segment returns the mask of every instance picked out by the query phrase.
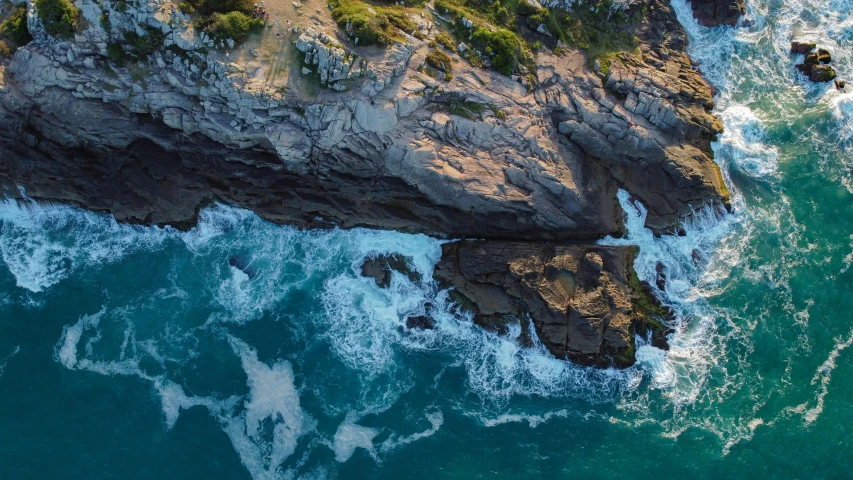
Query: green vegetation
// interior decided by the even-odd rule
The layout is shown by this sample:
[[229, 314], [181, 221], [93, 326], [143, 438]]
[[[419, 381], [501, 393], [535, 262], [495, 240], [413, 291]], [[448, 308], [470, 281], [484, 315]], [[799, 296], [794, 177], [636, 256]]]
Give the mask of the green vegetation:
[[253, 19], [251, 15], [253, 11], [254, 0], [184, 0], [178, 4], [178, 8], [181, 12], [189, 14], [197, 12], [200, 14], [196, 21], [196, 28], [219, 40], [232, 39], [236, 42], [242, 42], [253, 31], [263, 28], [264, 22], [261, 18]]
[[0, 59], [10, 57], [12, 53], [12, 50], [9, 44], [2, 40], [0, 40]]
[[200, 18], [197, 24], [200, 28], [214, 38], [222, 40], [230, 38], [237, 42], [244, 41], [250, 32], [262, 29], [264, 24], [262, 19], [254, 19], [244, 13], [237, 11], [232, 11], [224, 14], [217, 12], [208, 17]]
[[32, 39], [27, 27], [26, 8], [24, 5], [19, 5], [7, 19], [0, 24], [0, 34], [12, 42], [17, 46], [22, 46], [28, 44]]
[[332, 17], [341, 28], [346, 30], [353, 36], [359, 39], [359, 45], [372, 45], [376, 44], [384, 46], [390, 45], [401, 38], [399, 31], [412, 32], [417, 31], [417, 25], [411, 20], [403, 7], [396, 5], [383, 6], [369, 5], [360, 0], [332, 0]]
[[121, 44], [117, 43], [109, 43], [107, 46], [107, 53], [109, 58], [111, 62], [117, 65], [124, 65], [126, 58], [126, 54]]
[[135, 31], [125, 32], [124, 38], [131, 54], [135, 57], [140, 59], [145, 58], [153, 53], [163, 45], [165, 37], [160, 30], [150, 27], [145, 27], [146, 35], [138, 35]]
[[491, 30], [487, 28], [474, 26], [471, 38], [472, 45], [483, 52], [486, 57], [490, 59], [492, 67], [503, 74], [508, 75], [520, 70], [519, 65], [532, 63], [532, 58], [525, 43], [514, 33], [508, 30], [502, 29]]
[[[470, 43], [473, 48], [480, 51], [496, 70], [507, 75], [523, 70], [519, 66], [526, 65], [532, 68], [532, 57], [525, 42], [513, 31], [516, 27], [514, 0], [497, 0], [493, 3], [475, 0], [436, 0], [435, 4], [438, 11], [452, 17], [455, 21], [454, 28], [458, 38], [466, 38], [470, 33]], [[475, 52], [469, 51], [465, 56], [473, 65], [480, 66], [484, 63]], [[461, 23], [463, 18], [473, 23], [470, 30]]]
[[443, 105], [436, 104], [434, 108], [440, 109], [450, 114], [471, 120], [482, 120], [484, 113], [488, 110], [492, 112], [494, 116], [504, 121], [507, 117], [506, 113], [495, 105], [491, 104], [484, 104], [458, 99], [454, 99]]
[[437, 35], [436, 33], [435, 41], [446, 49], [451, 51], [455, 51], [455, 43], [452, 37], [446, 32], [440, 31]]
[[[523, 36], [531, 37], [543, 24], [546, 32], [554, 39], [554, 45], [559, 40], [562, 44], [575, 46], [586, 51], [591, 64], [598, 58], [603, 70], [609, 67], [610, 60], [618, 59], [617, 52], [634, 52], [639, 41], [625, 28], [645, 14], [643, 9], [630, 13], [610, 9], [614, 0], [583, 0], [570, 11], [559, 9], [550, 10], [532, 5], [525, 0], [435, 0], [436, 9], [454, 19], [453, 28], [458, 38], [470, 38], [471, 46], [480, 52], [496, 70], [506, 74], [517, 72], [526, 73], [523, 67], [532, 68], [531, 50], [542, 49], [541, 39], [529, 46]], [[485, 62], [476, 58], [476, 53], [472, 52], [465, 56], [476, 66]], [[473, 23], [470, 29], [462, 24], [463, 17]]]
[[183, 13], [187, 14], [191, 14], [195, 12], [195, 6], [192, 4], [185, 1], [184, 2], [180, 2], [178, 5], [178, 10]]
[[165, 36], [160, 30], [146, 26], [144, 35], [139, 35], [134, 31], [124, 32], [124, 43], [114, 42], [107, 43], [107, 56], [114, 65], [123, 66], [128, 59], [140, 60], [146, 58], [163, 46], [165, 40]]
[[203, 16], [209, 16], [215, 13], [219, 13], [240, 12], [250, 16], [253, 11], [254, 0], [184, 0], [178, 4], [179, 10], [185, 13], [199, 12]]
[[439, 50], [435, 50], [426, 55], [426, 63], [432, 67], [444, 73], [452, 73], [452, 59], [446, 54]]
[[69, 0], [35, 0], [35, 5], [37, 9], [38, 15], [44, 26], [47, 33], [55, 37], [68, 38], [74, 33], [80, 13], [79, 9], [73, 6]]
[[640, 280], [633, 266], [634, 261], [638, 248], [631, 249], [627, 255], [628, 277], [628, 282], [632, 296], [633, 309], [635, 314], [643, 318], [651, 330], [663, 330], [662, 319], [670, 318], [672, 314], [669, 309], [663, 307], [649, 291], [649, 286]]

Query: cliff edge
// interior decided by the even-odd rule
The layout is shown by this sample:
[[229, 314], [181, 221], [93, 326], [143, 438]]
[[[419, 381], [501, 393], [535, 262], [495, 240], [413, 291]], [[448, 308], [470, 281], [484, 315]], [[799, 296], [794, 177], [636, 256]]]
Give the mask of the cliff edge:
[[[487, 240], [515, 252], [503, 264], [546, 256], [540, 249], [566, 249], [559, 271], [583, 265], [600, 265], [598, 277], [586, 276], [576, 300], [547, 301], [548, 309], [591, 313], [562, 315], [569, 330], [586, 321], [597, 334], [556, 342], [566, 328], [538, 328], [558, 321], [528, 308], [541, 338], [555, 355], [599, 366], [630, 366], [638, 323], [629, 315], [632, 290], [625, 249], [588, 245], [599, 237], [621, 234], [624, 219], [615, 194], [622, 187], [649, 208], [647, 226], [661, 233], [674, 231], [681, 217], [706, 204], [727, 205], [728, 198], [709, 145], [723, 127], [711, 113], [712, 89], [691, 64], [686, 52], [687, 37], [666, 0], [628, 1], [619, 13], [629, 19], [618, 32], [636, 38], [636, 48], [593, 58], [589, 49], [569, 46], [527, 17], [519, 16], [519, 33], [537, 44], [530, 63], [519, 63], [510, 75], [495, 70], [498, 58], [487, 50], [471, 53], [480, 31], [500, 32], [438, 10], [431, 4], [400, 8], [418, 30], [401, 33], [385, 46], [360, 46], [350, 23], [341, 28], [325, 5], [293, 1], [242, 45], [206, 34], [191, 17], [169, 1], [105, 2], [77, 0], [80, 18], [73, 35], [64, 38], [48, 33], [34, 3], [26, 3], [28, 28], [34, 39], [0, 66], [0, 182], [4, 194], [59, 201], [107, 212], [122, 221], [190, 226], [202, 206], [218, 200], [250, 209], [268, 220], [302, 226], [370, 227]], [[437, 269], [436, 277], [463, 292], [467, 270], [453, 273], [452, 262]], [[456, 35], [454, 43], [443, 48], [434, 43], [447, 28]], [[572, 11], [572, 3], [538, 6], [547, 12]], [[553, 258], [532, 263], [530, 269], [550, 268]], [[442, 263], [466, 249], [454, 243]], [[513, 271], [491, 265], [490, 278]], [[611, 292], [606, 308], [599, 306], [604, 288]], [[547, 248], [542, 242], [588, 244]], [[136, 45], [139, 38], [149, 39], [150, 51]], [[535, 291], [552, 280], [524, 287]], [[132, 56], [119, 62], [115, 53]]]

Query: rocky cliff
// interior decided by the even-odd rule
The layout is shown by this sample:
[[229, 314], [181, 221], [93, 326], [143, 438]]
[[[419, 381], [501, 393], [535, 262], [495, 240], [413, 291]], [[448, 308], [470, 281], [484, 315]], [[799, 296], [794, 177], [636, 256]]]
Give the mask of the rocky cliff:
[[[574, 246], [544, 258], [537, 242], [587, 242], [621, 232], [623, 223], [615, 192], [623, 187], [649, 208], [648, 227], [670, 233], [683, 215], [704, 204], [726, 205], [728, 198], [709, 146], [722, 126], [709, 112], [713, 104], [710, 87], [694, 69], [686, 53], [686, 36], [666, 0], [633, 2], [646, 16], [630, 28], [640, 41], [639, 51], [621, 53], [596, 72], [582, 51], [563, 48], [560, 56], [546, 49], [537, 54], [531, 77], [511, 77], [458, 62], [453, 81], [440, 82], [423, 72], [427, 48], [436, 22], [421, 22], [423, 41], [413, 37], [386, 50], [358, 47], [341, 35], [322, 8], [284, 35], [308, 62], [276, 78], [276, 59], [232, 51], [199, 33], [169, 1], [153, 0], [131, 4], [121, 11], [107, 1], [77, 0], [84, 20], [72, 40], [49, 37], [29, 4], [29, 28], [35, 39], [0, 68], [0, 175], [5, 195], [18, 196], [20, 186], [29, 197], [67, 202], [110, 213], [122, 221], [190, 226], [202, 205], [218, 200], [251, 209], [271, 221], [307, 226], [362, 226], [513, 243], [511, 258], [500, 258], [503, 266], [534, 256], [528, 267], [547, 280], [524, 283], [530, 292], [548, 287], [551, 267], [572, 272], [578, 262], [600, 265], [597, 276], [583, 277], [577, 294], [554, 301], [542, 296], [545, 307], [526, 307], [546, 345], [554, 354], [601, 366], [631, 364], [613, 357], [633, 358], [635, 323], [628, 314], [631, 296], [624, 250]], [[161, 32], [166, 42], [153, 53], [119, 69], [108, 61], [108, 43], [124, 31], [145, 35], [147, 28]], [[439, 278], [462, 290], [473, 284], [466, 269], [453, 273], [455, 262], [441, 267]], [[496, 276], [519, 274], [500, 265], [487, 274], [497, 286]], [[552, 327], [561, 308], [563, 327]]]

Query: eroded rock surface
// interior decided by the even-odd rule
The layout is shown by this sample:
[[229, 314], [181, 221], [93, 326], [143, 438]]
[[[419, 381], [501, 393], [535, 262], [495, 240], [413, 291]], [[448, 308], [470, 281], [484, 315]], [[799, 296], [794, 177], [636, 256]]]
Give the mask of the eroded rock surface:
[[634, 363], [634, 334], [662, 328], [657, 319], [651, 318], [634, 307], [634, 296], [644, 292], [633, 292], [629, 284], [629, 262], [633, 260], [632, 252], [626, 248], [583, 245], [553, 245], [483, 241], [463, 241], [444, 245], [442, 259], [435, 269], [435, 277], [443, 286], [452, 287], [459, 303], [473, 313], [475, 322], [486, 328], [505, 334], [509, 323], [520, 323], [525, 333], [528, 320], [532, 322], [538, 338], [550, 352], [559, 358], [567, 358], [586, 365], [624, 367]]
[[[169, 1], [151, 0], [129, 4], [126, 12], [110, 11], [108, 31], [99, 19], [107, 4], [77, 0], [85, 21], [72, 40], [48, 37], [30, 7], [29, 26], [35, 40], [0, 67], [0, 186], [4, 195], [21, 196], [20, 186], [30, 198], [69, 202], [112, 214], [121, 221], [190, 226], [203, 206], [218, 200], [251, 209], [268, 220], [302, 226], [373, 227], [445, 236], [479, 238], [516, 245], [506, 265], [529, 262], [531, 279], [522, 296], [511, 283], [489, 283], [494, 298], [478, 297], [484, 310], [517, 314], [516, 306], [485, 307], [515, 298], [533, 302], [528, 310], [542, 340], [554, 354], [595, 365], [629, 365], [631, 317], [624, 249], [574, 245], [558, 257], [540, 252], [542, 241], [587, 242], [623, 232], [623, 216], [615, 195], [623, 187], [648, 208], [647, 225], [660, 233], [672, 231], [684, 215], [705, 204], [727, 205], [726, 192], [709, 144], [723, 128], [711, 113], [712, 91], [685, 54], [687, 38], [667, 0], [643, 0], [634, 7], [645, 7], [646, 18], [632, 27], [641, 43], [637, 54], [625, 52], [596, 72], [582, 51], [567, 49], [560, 56], [545, 50], [536, 55], [535, 79], [508, 76], [457, 62], [452, 81], [440, 83], [420, 71], [428, 50], [426, 42], [412, 37], [383, 51], [355, 46], [331, 24], [313, 15], [292, 40], [309, 59], [281, 85], [261, 61], [235, 62], [214, 42], [195, 31]], [[143, 34], [142, 26], [162, 31], [167, 46], [124, 68], [108, 68], [107, 43], [128, 30]], [[539, 266], [574, 272], [582, 286], [570, 299]], [[302, 69], [325, 79], [327, 88], [312, 96], [301, 91]]]

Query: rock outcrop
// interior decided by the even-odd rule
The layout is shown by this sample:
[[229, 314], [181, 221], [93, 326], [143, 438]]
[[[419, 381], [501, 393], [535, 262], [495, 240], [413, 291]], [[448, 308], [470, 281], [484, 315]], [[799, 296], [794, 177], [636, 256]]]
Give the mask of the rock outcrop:
[[833, 67], [829, 65], [832, 61], [832, 57], [829, 51], [821, 48], [814, 52], [817, 47], [816, 43], [803, 41], [793, 41], [791, 45], [791, 53], [804, 55], [804, 59], [802, 63], [797, 64], [796, 68], [808, 77], [811, 82], [829, 82], [835, 80], [837, 75]]
[[701, 25], [712, 27], [722, 25], [727, 25], [732, 26], [736, 25], [741, 16], [745, 14], [746, 10], [745, 5], [745, 0], [690, 0], [694, 14]]
[[435, 278], [443, 285], [454, 288], [454, 294], [462, 307], [472, 312], [474, 321], [485, 328], [505, 333], [510, 323], [522, 323], [522, 332], [527, 333], [527, 322], [532, 321], [537, 337], [553, 355], [587, 365], [624, 367], [634, 363], [634, 335], [663, 330], [662, 324], [635, 308], [634, 295], [645, 295], [643, 291], [633, 292], [629, 286], [632, 252], [623, 248], [582, 245], [552, 245], [480, 241], [464, 241], [444, 244], [442, 260], [435, 269]]
[[[427, 41], [412, 37], [385, 50], [353, 45], [320, 10], [289, 39], [308, 61], [281, 78], [262, 60], [235, 61], [196, 31], [167, 0], [147, 0], [118, 13], [108, 2], [76, 1], [86, 22], [71, 41], [46, 36], [30, 5], [30, 28], [36, 41], [18, 51], [10, 63], [0, 67], [0, 187], [5, 195], [69, 202], [112, 214], [121, 221], [190, 226], [203, 205], [218, 200], [251, 209], [268, 220], [305, 226], [370, 227], [505, 242], [587, 242], [622, 232], [623, 217], [615, 196], [621, 187], [648, 207], [647, 226], [659, 232], [673, 231], [682, 216], [705, 204], [727, 205], [726, 192], [709, 144], [723, 128], [711, 113], [712, 91], [685, 54], [687, 38], [667, 0], [642, 0], [647, 18], [631, 28], [641, 42], [638, 54], [623, 53], [608, 62], [606, 74], [591, 69], [584, 52], [568, 49], [562, 54], [539, 52], [532, 77], [513, 78], [475, 67], [455, 68], [453, 81], [441, 83], [418, 70], [425, 63]], [[617, 337], [632, 345], [624, 251], [597, 248], [604, 266], [599, 289], [590, 279], [577, 299], [575, 323], [589, 320], [588, 342], [581, 345], [547, 337], [546, 345], [556, 354], [601, 366], [603, 358], [625, 352]], [[151, 29], [162, 32], [167, 46], [122, 68], [110, 67], [106, 44], [124, 31], [143, 35]], [[319, 77], [324, 88], [309, 93], [301, 68]], [[549, 263], [538, 253], [521, 249], [539, 267]], [[599, 333], [614, 342], [592, 347]], [[552, 317], [534, 317], [534, 324], [549, 325]], [[543, 337], [556, 332], [551, 327], [541, 330]], [[109, 10], [108, 23], [99, 17]]]

